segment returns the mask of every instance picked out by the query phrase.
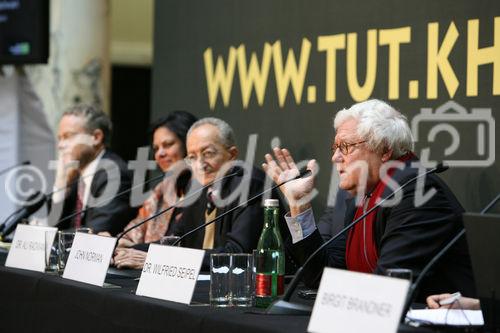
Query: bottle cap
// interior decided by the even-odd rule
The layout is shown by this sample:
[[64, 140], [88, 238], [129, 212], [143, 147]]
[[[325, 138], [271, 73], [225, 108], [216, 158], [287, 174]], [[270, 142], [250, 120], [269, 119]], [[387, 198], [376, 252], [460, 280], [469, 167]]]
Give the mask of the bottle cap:
[[279, 207], [279, 201], [276, 199], [266, 199], [264, 203], [264, 206], [267, 207]]

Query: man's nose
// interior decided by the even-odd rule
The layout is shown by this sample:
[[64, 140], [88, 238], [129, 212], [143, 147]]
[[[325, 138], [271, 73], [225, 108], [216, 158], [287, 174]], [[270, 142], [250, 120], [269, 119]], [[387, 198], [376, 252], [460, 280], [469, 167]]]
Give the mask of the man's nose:
[[333, 153], [332, 157], [331, 159], [332, 163], [339, 163], [343, 162], [343, 157], [342, 153], [341, 153], [339, 148], [337, 148]]
[[58, 150], [62, 150], [66, 149], [67, 145], [66, 141], [62, 139], [58, 141], [58, 146], [57, 144]]

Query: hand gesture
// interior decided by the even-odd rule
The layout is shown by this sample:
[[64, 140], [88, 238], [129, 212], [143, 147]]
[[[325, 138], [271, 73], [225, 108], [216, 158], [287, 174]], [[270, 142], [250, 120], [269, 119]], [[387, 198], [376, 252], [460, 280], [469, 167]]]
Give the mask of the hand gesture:
[[[290, 205], [291, 215], [295, 216], [310, 208], [310, 201], [316, 193], [314, 186], [314, 176], [317, 171], [317, 165], [315, 160], [310, 160], [307, 165], [307, 169], [312, 172], [311, 176], [300, 178], [289, 182], [281, 186], [280, 189]], [[274, 148], [273, 151], [275, 159], [269, 154], [265, 154], [266, 163], [263, 163], [262, 167], [275, 183], [279, 184], [295, 177], [299, 175], [299, 171], [290, 152], [286, 149]]]

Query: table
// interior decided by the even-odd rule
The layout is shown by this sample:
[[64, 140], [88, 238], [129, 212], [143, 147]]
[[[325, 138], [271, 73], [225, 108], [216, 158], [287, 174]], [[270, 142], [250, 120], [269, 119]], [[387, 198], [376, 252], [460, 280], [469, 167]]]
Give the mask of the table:
[[[121, 288], [104, 288], [64, 279], [58, 276], [0, 266], [0, 332], [135, 332], [212, 332], [251, 333], [281, 332], [285, 333], [306, 332], [309, 320], [308, 316], [265, 315], [257, 308], [212, 308], [203, 304], [208, 302], [208, 292], [209, 282], [199, 280], [193, 297], [194, 305], [186, 305], [135, 295], [135, 291], [138, 282], [132, 278], [108, 274], [105, 281]], [[415, 332], [422, 333], [440, 331], [401, 325], [399, 332]]]
[[[270, 316], [248, 312], [257, 310], [243, 308], [235, 309], [213, 308], [206, 306], [191, 306], [134, 295], [137, 282], [132, 279], [113, 277], [105, 281], [123, 287], [119, 289], [102, 288], [64, 279], [60, 277], [36, 272], [0, 267], [0, 296], [2, 301], [0, 307], [0, 331], [5, 332], [175, 332], [236, 332], [240, 333], [251, 332], [306, 332], [309, 317]], [[197, 303], [206, 303], [208, 299], [208, 282], [202, 281], [197, 285], [193, 299]]]

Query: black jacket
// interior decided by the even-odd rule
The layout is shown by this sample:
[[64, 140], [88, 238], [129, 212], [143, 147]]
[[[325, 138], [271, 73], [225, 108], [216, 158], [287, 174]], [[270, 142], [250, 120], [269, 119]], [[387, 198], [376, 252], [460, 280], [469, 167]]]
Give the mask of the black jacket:
[[[130, 207], [130, 192], [113, 198], [104, 205], [91, 207], [90, 196], [87, 205], [90, 208], [85, 211], [82, 217], [82, 226], [88, 227], [92, 228], [95, 233], [103, 231], [107, 231], [114, 235], [120, 232], [136, 214], [137, 209]], [[104, 193], [106, 187], [108, 183], [108, 175], [104, 168], [109, 169], [106, 166], [107, 160], [115, 163], [119, 170], [119, 178], [109, 180], [119, 182], [119, 186], [116, 194], [128, 189], [132, 186], [131, 174], [127, 169], [126, 163], [117, 155], [107, 149], [99, 163], [96, 173], [93, 177], [90, 189], [91, 195], [96, 198], [95, 202], [100, 203], [108, 201], [107, 199], [112, 197]], [[78, 182], [76, 181], [72, 185], [63, 203], [62, 214], [60, 220], [69, 215], [75, 212], [76, 204]], [[57, 224], [58, 229], [69, 229], [74, 227], [75, 218], [71, 218]]]
[[[379, 258], [374, 274], [383, 274], [388, 268], [406, 268], [412, 270], [414, 279], [439, 250], [443, 248], [463, 227], [462, 216], [463, 208], [446, 184], [437, 175], [428, 175], [425, 179], [424, 194], [435, 187], [436, 193], [425, 203], [417, 208], [414, 203], [417, 186], [415, 181], [404, 188], [401, 202], [391, 207], [381, 207], [376, 212], [376, 221], [373, 227]], [[466, 296], [474, 297], [476, 293], [466, 239], [462, 238], [435, 266], [423, 280], [416, 300], [422, 301], [430, 294], [459, 291]], [[308, 285], [317, 285], [324, 266], [346, 268], [345, 256], [347, 233], [331, 244], [311, 262], [306, 273], [305, 280]], [[317, 229], [313, 234], [292, 246], [294, 255], [299, 262], [303, 262], [324, 241]], [[392, 178], [400, 185], [417, 175], [417, 169], [409, 167], [411, 163], [417, 160], [411, 160], [406, 162], [406, 168], [402, 170], [397, 169]], [[353, 199], [347, 199], [344, 226], [352, 222], [356, 209]], [[393, 190], [387, 186], [381, 197], [387, 197]], [[322, 217], [322, 220], [334, 217], [330, 210], [330, 216]], [[339, 223], [332, 221], [334, 225]]]
[[[209, 257], [211, 253], [250, 253], [256, 248], [263, 226], [263, 199], [260, 197], [246, 205], [233, 211], [215, 223], [214, 248], [206, 251], [203, 266], [203, 271], [209, 267]], [[183, 209], [183, 214], [181, 220], [175, 226], [174, 234], [181, 236], [187, 232], [205, 223], [205, 214], [207, 203], [206, 191], [204, 191], [195, 203]], [[263, 171], [253, 167], [247, 200], [263, 191], [266, 177]], [[238, 187], [245, 175], [238, 175], [222, 181], [220, 198], [227, 198]], [[201, 249], [203, 244], [205, 229], [200, 230], [182, 240], [182, 246]], [[284, 217], [285, 210], [277, 190], [274, 190], [268, 198], [280, 199], [280, 229], [285, 241], [289, 235]], [[224, 207], [217, 207], [217, 216], [239, 205], [240, 197]], [[289, 257], [286, 263], [287, 272], [295, 271], [295, 266]]]

